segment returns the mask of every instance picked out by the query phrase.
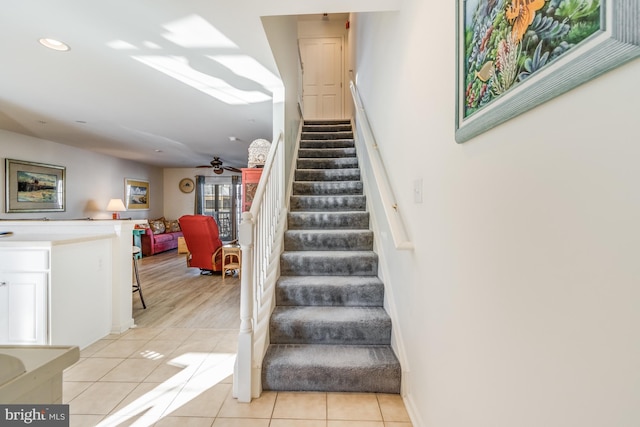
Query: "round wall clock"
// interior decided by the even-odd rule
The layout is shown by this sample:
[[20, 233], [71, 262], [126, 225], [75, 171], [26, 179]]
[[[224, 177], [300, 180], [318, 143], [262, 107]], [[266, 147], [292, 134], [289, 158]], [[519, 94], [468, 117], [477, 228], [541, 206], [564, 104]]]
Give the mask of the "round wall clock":
[[195, 187], [194, 182], [191, 178], [185, 178], [180, 181], [179, 186], [180, 190], [184, 193], [189, 193], [193, 191]]

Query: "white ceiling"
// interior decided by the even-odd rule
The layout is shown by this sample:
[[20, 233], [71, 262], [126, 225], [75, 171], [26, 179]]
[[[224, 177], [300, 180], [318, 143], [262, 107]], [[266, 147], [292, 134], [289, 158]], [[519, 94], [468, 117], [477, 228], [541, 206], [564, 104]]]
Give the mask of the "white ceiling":
[[[1, 2], [0, 10], [0, 128], [10, 131], [162, 167], [193, 167], [209, 163], [213, 156], [220, 156], [227, 166], [246, 167], [248, 145], [257, 138], [272, 139], [272, 119], [271, 82], [265, 81], [264, 74], [275, 78], [278, 74], [260, 19], [264, 15], [301, 14], [325, 9], [338, 11], [368, 3], [392, 3], [397, 0], [308, 0], [292, 8], [290, 0], [238, 0], [234, 2], [206, 0], [112, 0], [105, 2], [69, 0], [21, 0]], [[199, 81], [188, 84], [149, 65], [150, 57], [182, 65], [177, 74], [194, 74]], [[253, 58], [260, 66], [242, 66], [239, 72], [260, 69], [264, 76], [241, 75], [212, 58], [221, 55], [228, 59]], [[239, 104], [217, 99], [211, 88], [222, 84], [242, 95], [259, 95], [259, 99]], [[42, 37], [58, 39], [72, 47], [68, 52], [58, 52], [44, 47], [37, 42]], [[216, 32], [224, 39], [216, 41]]]
[[[69, 0], [19, 0], [0, 3], [1, 60], [0, 65], [0, 128], [35, 137], [163, 167], [193, 167], [209, 163], [213, 156], [220, 156], [227, 166], [246, 166], [248, 145], [257, 138], [272, 139], [272, 107], [270, 84], [260, 78], [240, 75], [210, 57], [222, 55], [234, 59], [250, 57], [259, 63], [262, 71], [268, 70], [272, 78], [278, 74], [260, 19], [264, 15], [288, 15], [310, 13], [384, 9], [400, 0], [307, 0], [293, 4], [290, 0], [238, 0], [234, 1], [196, 0], [112, 0], [105, 2]], [[221, 82], [232, 89], [261, 96], [262, 100], [239, 104], [230, 104], [214, 97], [208, 89], [198, 90], [194, 85], [218, 86]], [[179, 72], [194, 74], [204, 82], [188, 84], [148, 65], [150, 57], [183, 65]], [[66, 42], [71, 48], [68, 52], [57, 52], [41, 46], [38, 41], [42, 36]], [[222, 35], [224, 43], [214, 41], [216, 32]], [[242, 72], [256, 67], [242, 66]]]

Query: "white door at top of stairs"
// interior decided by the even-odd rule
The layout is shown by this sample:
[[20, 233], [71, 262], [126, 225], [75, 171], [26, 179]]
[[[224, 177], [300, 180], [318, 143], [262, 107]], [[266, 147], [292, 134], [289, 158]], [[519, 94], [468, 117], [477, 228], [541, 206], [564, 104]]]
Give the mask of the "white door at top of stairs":
[[343, 117], [343, 41], [341, 37], [329, 37], [325, 38], [300, 38], [300, 52], [303, 69], [303, 102], [305, 119], [334, 119]]

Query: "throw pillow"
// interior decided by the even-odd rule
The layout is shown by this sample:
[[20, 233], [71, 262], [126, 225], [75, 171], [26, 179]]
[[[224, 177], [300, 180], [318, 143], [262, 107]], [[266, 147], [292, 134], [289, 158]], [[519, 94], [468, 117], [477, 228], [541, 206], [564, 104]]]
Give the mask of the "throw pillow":
[[166, 228], [165, 225], [164, 218], [160, 218], [160, 219], [149, 220], [149, 225], [154, 235], [155, 234], [160, 234], [165, 233]]
[[167, 233], [176, 232], [182, 231], [181, 230], [178, 220], [166, 220], [164, 221], [165, 225], [165, 229]]

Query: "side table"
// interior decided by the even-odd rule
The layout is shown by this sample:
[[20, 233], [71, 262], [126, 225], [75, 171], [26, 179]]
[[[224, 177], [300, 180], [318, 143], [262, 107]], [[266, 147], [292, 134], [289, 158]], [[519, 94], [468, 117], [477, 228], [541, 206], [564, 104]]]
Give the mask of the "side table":
[[[133, 246], [140, 247], [138, 248], [142, 249], [141, 240], [141, 235], [146, 233], [146, 229], [143, 228], [141, 229], [134, 228], [132, 231], [133, 235]], [[137, 253], [133, 256], [137, 259], [141, 259], [142, 257], [142, 250]]]
[[241, 249], [240, 245], [228, 245], [222, 245], [222, 280], [224, 281], [227, 271], [238, 270], [238, 277], [241, 278]]

